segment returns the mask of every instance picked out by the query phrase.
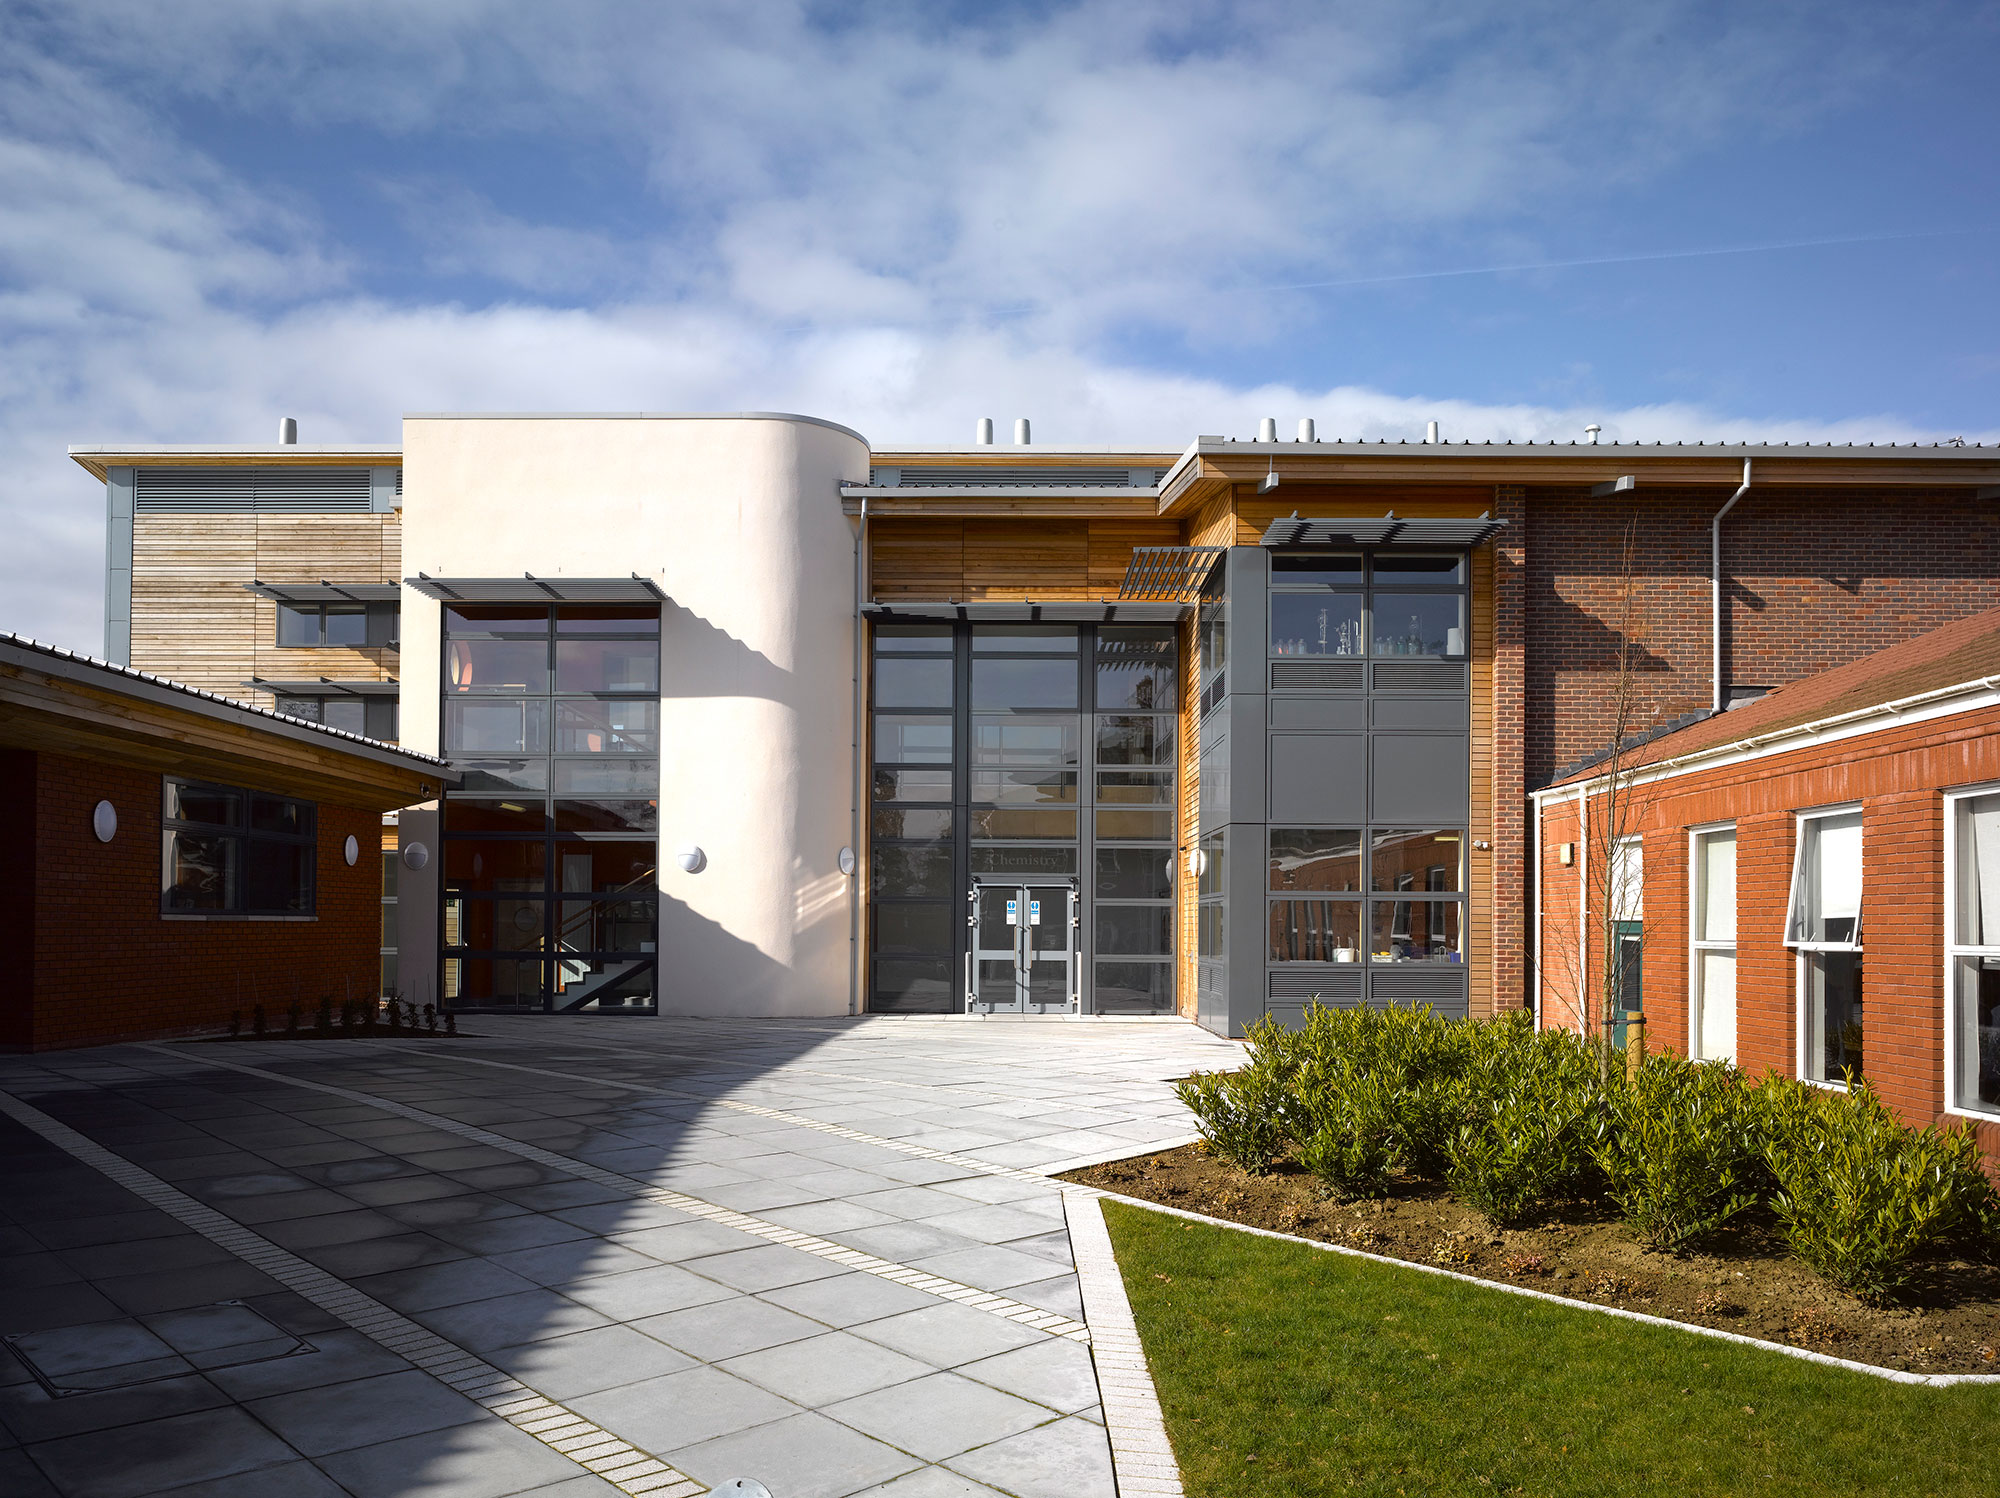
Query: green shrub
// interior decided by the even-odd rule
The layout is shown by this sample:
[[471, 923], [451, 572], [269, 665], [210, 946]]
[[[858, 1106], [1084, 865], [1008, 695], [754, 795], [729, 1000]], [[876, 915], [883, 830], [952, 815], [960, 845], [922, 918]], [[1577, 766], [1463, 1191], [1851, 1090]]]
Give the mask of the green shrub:
[[1779, 1188], [1771, 1203], [1795, 1255], [1827, 1279], [1867, 1299], [1884, 1299], [1909, 1283], [1921, 1258], [1955, 1235], [1984, 1229], [1994, 1212], [1993, 1187], [1982, 1172], [1970, 1125], [1908, 1129], [1898, 1122], [1865, 1080], [1842, 1092], [1816, 1090], [1800, 1082], [1771, 1076], [1758, 1089], [1766, 1163]]
[[1377, 1196], [1385, 1193], [1398, 1158], [1397, 1089], [1381, 1072], [1342, 1062], [1308, 1064], [1295, 1075], [1286, 1106], [1287, 1133], [1297, 1142], [1299, 1162], [1336, 1197]]
[[1273, 1067], [1255, 1061], [1240, 1072], [1198, 1073], [1176, 1084], [1177, 1095], [1194, 1115], [1198, 1131], [1214, 1154], [1255, 1175], [1267, 1172], [1285, 1147], [1284, 1104], [1287, 1094]]
[[1511, 1224], [1543, 1213], [1555, 1202], [1585, 1190], [1595, 1169], [1589, 1148], [1600, 1132], [1605, 1109], [1594, 1056], [1578, 1038], [1562, 1030], [1536, 1034], [1518, 1022], [1478, 1027], [1494, 1033], [1474, 1036], [1469, 1065], [1461, 1084], [1465, 1121], [1452, 1133], [1447, 1149], [1447, 1179], [1453, 1193], [1498, 1224]]
[[1648, 1056], [1631, 1079], [1613, 1083], [1606, 1096], [1606, 1111], [1591, 1152], [1635, 1237], [1655, 1248], [1675, 1253], [1718, 1229], [1759, 1198], [1761, 1136], [1751, 1093], [1733, 1067], [1691, 1061], [1668, 1052]]

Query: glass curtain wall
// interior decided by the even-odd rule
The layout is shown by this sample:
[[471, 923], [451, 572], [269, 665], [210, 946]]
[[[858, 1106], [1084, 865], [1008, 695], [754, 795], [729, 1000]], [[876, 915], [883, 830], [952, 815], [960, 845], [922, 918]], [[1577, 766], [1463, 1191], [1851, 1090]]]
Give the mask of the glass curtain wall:
[[1270, 653], [1274, 657], [1406, 657], [1461, 658], [1466, 655], [1467, 563], [1463, 554], [1403, 554], [1387, 551], [1365, 556], [1359, 553], [1274, 554], [1271, 560]]
[[970, 879], [1077, 880], [1089, 915], [1080, 936], [1096, 962], [1085, 983], [1085, 1007], [1100, 1012], [1158, 1012], [1172, 1008], [1171, 870], [1174, 833], [1174, 630], [1169, 626], [883, 624], [874, 629], [870, 1008], [878, 1012], [943, 1012], [961, 1008]]
[[598, 606], [464, 605], [445, 609], [442, 750], [464, 772], [463, 786], [446, 799], [443, 818], [444, 1000], [451, 1007], [646, 1012], [656, 1009], [659, 610]]

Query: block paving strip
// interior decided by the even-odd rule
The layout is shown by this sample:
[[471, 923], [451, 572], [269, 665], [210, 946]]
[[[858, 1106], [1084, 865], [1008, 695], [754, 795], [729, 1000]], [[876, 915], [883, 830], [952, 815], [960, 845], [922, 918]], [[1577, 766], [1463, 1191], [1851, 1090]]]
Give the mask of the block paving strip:
[[235, 1071], [367, 1105], [648, 1202], [749, 1234], [1054, 1336], [1088, 1344], [1089, 1328], [1082, 1322], [782, 1226], [466, 1124], [363, 1091], [299, 1078], [245, 1064], [190, 1054], [186, 1050], [157, 1045], [145, 1047], [180, 1061]]
[[653, 1498], [690, 1498], [709, 1489], [671, 1466], [607, 1432], [561, 1404], [189, 1196], [2, 1089], [0, 1110], [44, 1139], [431, 1376], [625, 1493]]
[[1065, 1190], [1063, 1201], [1085, 1313], [1092, 1335], [1092, 1353], [1120, 1498], [1182, 1498], [1183, 1487], [1157, 1396], [1096, 1194]]

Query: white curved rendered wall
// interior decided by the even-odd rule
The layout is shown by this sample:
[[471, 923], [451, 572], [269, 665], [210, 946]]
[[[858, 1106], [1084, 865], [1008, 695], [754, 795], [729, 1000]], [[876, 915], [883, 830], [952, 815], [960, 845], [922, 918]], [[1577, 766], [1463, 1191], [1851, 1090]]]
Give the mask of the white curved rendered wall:
[[[853, 528], [839, 507], [839, 483], [868, 478], [868, 447], [852, 433], [797, 417], [408, 417], [404, 426], [403, 573], [447, 577], [651, 577], [668, 596], [662, 629], [660, 1009], [689, 1016], [845, 1014], [850, 998], [850, 885], [836, 861], [854, 835]], [[402, 742], [437, 752], [441, 606], [406, 587], [402, 631]], [[672, 855], [692, 843], [708, 854], [702, 873], [683, 873]]]

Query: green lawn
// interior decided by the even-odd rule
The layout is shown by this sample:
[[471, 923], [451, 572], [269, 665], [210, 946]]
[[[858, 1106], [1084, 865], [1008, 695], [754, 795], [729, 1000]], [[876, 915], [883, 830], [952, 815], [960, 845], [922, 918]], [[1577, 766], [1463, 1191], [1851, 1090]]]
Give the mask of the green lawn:
[[2000, 1492], [2000, 1387], [1916, 1388], [1691, 1335], [1632, 1323], [1108, 1202], [1103, 1208], [1191, 1498], [1298, 1498], [1318, 1494], [1827, 1494], [1992, 1495]]

